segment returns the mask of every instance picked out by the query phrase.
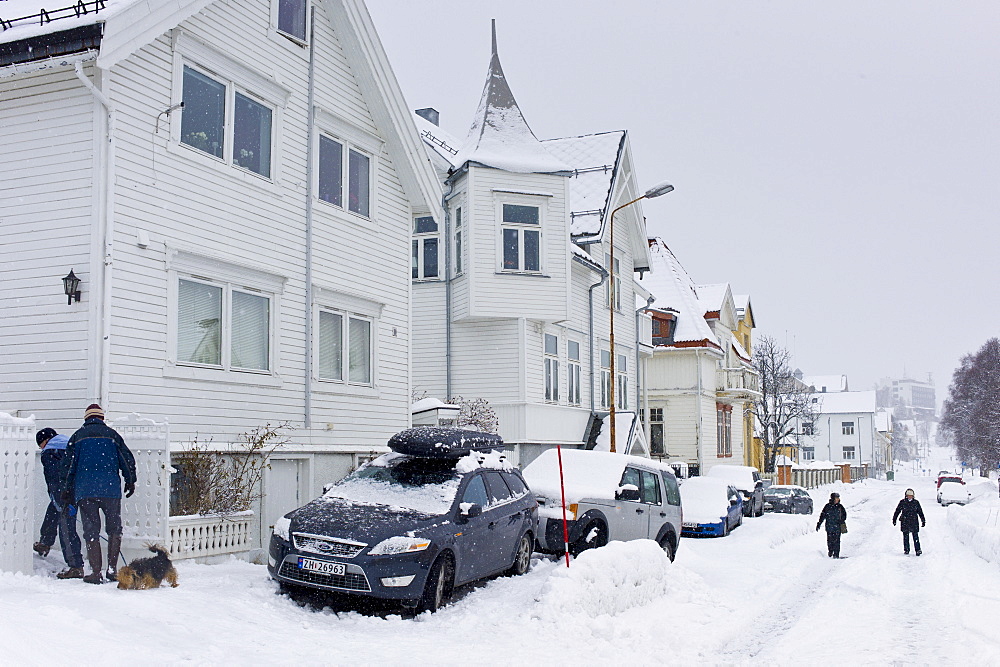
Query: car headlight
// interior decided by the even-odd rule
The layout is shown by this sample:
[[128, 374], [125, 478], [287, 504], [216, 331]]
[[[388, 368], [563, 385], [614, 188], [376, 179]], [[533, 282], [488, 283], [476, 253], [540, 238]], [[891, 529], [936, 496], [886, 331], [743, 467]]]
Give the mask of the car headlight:
[[423, 538], [397, 536], [388, 538], [384, 540], [371, 549], [369, 555], [394, 555], [417, 552], [425, 550], [431, 545], [431, 541]]
[[273, 534], [279, 537], [287, 542], [291, 542], [289, 533], [291, 520], [287, 516], [283, 516], [277, 519], [273, 527]]

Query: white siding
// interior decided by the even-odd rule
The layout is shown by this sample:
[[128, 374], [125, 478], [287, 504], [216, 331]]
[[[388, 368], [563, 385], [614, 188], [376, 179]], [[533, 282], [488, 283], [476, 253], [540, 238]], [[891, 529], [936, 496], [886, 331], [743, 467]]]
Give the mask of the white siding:
[[413, 391], [418, 394], [425, 392], [432, 397], [446, 399], [446, 313], [444, 284], [436, 282], [426, 282], [413, 284], [413, 315], [414, 327], [412, 359]]
[[[0, 410], [36, 415], [39, 424], [64, 430], [80, 422], [88, 399], [88, 374], [92, 359], [88, 336], [93, 313], [95, 280], [91, 270], [91, 231], [96, 203], [94, 188], [94, 102], [71, 69], [0, 79], [0, 235], [0, 314]], [[72, 269], [81, 280], [82, 302], [67, 305], [60, 279]]]

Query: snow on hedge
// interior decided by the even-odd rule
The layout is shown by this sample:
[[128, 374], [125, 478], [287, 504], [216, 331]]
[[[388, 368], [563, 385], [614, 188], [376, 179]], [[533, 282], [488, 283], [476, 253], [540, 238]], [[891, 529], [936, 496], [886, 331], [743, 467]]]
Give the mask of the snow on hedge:
[[565, 625], [571, 617], [580, 621], [608, 616], [617, 616], [629, 610], [644, 606], [657, 599], [666, 598], [674, 602], [689, 602], [696, 598], [707, 597], [707, 592], [701, 579], [685, 568], [674, 565], [659, 546], [653, 540], [637, 540], [628, 542], [614, 541], [599, 549], [585, 551], [573, 561], [570, 568], [562, 567], [555, 569], [541, 590], [533, 616], [542, 620]]
[[970, 547], [978, 556], [990, 562], [1000, 563], [1000, 499], [991, 495], [986, 497], [982, 497], [968, 505], [949, 505], [947, 515], [947, 522], [959, 541]]

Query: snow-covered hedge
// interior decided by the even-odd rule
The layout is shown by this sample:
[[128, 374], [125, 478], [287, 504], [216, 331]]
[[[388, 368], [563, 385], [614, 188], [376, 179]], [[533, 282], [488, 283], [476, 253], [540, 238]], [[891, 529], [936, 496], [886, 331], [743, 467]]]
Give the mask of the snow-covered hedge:
[[659, 546], [653, 540], [637, 540], [626, 542], [612, 542], [600, 549], [587, 550], [574, 560], [569, 568], [561, 567], [555, 570], [543, 587], [538, 598], [535, 616], [542, 620], [566, 624], [568, 619], [577, 618], [585, 625], [585, 620], [606, 616], [616, 616], [634, 608], [644, 606], [657, 599], [666, 597], [678, 602], [685, 602], [704, 594], [704, 585], [698, 577], [685, 568], [673, 565]]
[[970, 547], [978, 556], [990, 562], [1000, 563], [1000, 502], [994, 496], [989, 496], [964, 506], [952, 505], [948, 507], [947, 521], [956, 537], [963, 543]]

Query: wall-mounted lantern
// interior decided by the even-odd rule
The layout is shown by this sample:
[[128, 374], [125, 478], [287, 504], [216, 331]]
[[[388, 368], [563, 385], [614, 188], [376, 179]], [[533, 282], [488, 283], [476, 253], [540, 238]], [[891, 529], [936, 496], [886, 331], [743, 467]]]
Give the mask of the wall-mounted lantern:
[[72, 269], [71, 269], [70, 273], [62, 279], [64, 286], [64, 292], [68, 298], [68, 305], [72, 305], [74, 299], [78, 302], [80, 301], [81, 295], [79, 287], [81, 281], [74, 273]]

